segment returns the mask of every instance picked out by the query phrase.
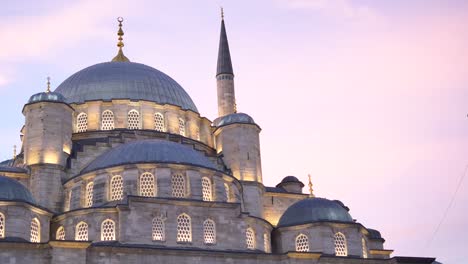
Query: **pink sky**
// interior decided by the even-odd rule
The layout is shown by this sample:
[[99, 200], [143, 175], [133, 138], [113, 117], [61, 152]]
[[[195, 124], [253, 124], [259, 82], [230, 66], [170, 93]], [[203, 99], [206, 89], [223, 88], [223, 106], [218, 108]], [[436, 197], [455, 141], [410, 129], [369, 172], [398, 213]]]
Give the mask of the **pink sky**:
[[441, 262], [460, 264], [468, 261], [468, 239], [463, 234], [468, 233], [468, 179], [464, 181], [446, 218], [433, 240], [433, 233], [445, 210], [468, 161], [468, 48], [468, 5], [460, 1], [378, 1], [315, 0], [196, 1], [45, 1], [40, 4], [23, 1], [12, 1], [0, 10], [0, 34], [2, 41], [0, 52], [0, 93], [3, 99], [0, 114], [3, 121], [0, 158], [11, 158], [13, 144], [19, 145], [19, 131], [24, 121], [20, 110], [31, 94], [45, 90], [45, 77], [50, 74], [54, 87], [78, 70], [96, 63], [110, 60], [116, 53], [116, 16], [125, 16], [125, 53], [130, 60], [150, 65], [170, 75], [184, 87], [195, 102], [201, 114], [213, 120], [217, 114], [216, 101], [215, 70], [220, 21], [219, 6], [223, 4], [226, 14], [226, 23], [236, 77], [236, 91], [239, 110], [251, 115], [263, 129], [261, 136], [264, 179], [267, 186], [275, 186], [285, 175], [295, 175], [306, 182], [308, 172], [312, 174], [316, 195], [342, 201], [351, 208], [351, 215], [366, 226], [380, 230], [387, 241], [386, 248], [395, 249], [394, 255], [435, 256]]

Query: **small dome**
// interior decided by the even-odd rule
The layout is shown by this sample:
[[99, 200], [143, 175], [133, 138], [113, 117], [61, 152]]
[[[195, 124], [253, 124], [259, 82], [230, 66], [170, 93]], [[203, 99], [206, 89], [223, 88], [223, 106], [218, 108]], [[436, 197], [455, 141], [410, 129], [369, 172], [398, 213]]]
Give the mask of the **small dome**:
[[369, 233], [369, 238], [374, 239], [382, 239], [381, 233], [377, 230], [373, 229], [367, 229]]
[[28, 101], [28, 104], [32, 103], [48, 101], [46, 102], [55, 102], [66, 103], [66, 101], [65, 97], [61, 94], [57, 92], [42, 92], [40, 93], [39, 93], [32, 95]]
[[208, 157], [188, 146], [168, 141], [158, 140], [140, 140], [121, 145], [106, 152], [98, 157], [82, 170], [82, 174], [101, 169], [127, 164], [150, 163], [158, 163], [181, 164], [197, 166], [217, 170], [216, 166]]
[[0, 200], [8, 200], [17, 201], [17, 200], [31, 203], [35, 203], [33, 198], [29, 190], [19, 182], [15, 180], [5, 176], [0, 176]]
[[278, 185], [277, 183], [276, 187], [280, 187], [284, 184], [289, 183], [295, 183], [300, 184], [301, 188], [305, 186], [304, 185], [297, 177], [293, 176], [286, 176], [286, 177], [282, 179], [282, 180]]
[[244, 113], [233, 113], [235, 114], [230, 114], [216, 119], [213, 123], [214, 126], [219, 127], [227, 125], [236, 123], [251, 124], [256, 124], [252, 117]]
[[125, 99], [136, 100], [145, 100], [155, 102], [159, 104], [169, 104], [179, 106], [183, 109], [191, 110], [198, 113], [197, 108], [188, 94], [180, 85], [169, 76], [158, 70], [143, 64], [128, 62], [104, 62], [88, 67], [72, 75], [57, 87], [55, 91], [61, 93], [66, 99], [68, 103], [82, 103], [86, 101], [99, 100]]
[[297, 225], [315, 222], [327, 221], [338, 222], [346, 222], [353, 223], [353, 219], [346, 209], [344, 208], [337, 202], [322, 198], [308, 198], [297, 202], [290, 206], [281, 217], [278, 224], [279, 227]]

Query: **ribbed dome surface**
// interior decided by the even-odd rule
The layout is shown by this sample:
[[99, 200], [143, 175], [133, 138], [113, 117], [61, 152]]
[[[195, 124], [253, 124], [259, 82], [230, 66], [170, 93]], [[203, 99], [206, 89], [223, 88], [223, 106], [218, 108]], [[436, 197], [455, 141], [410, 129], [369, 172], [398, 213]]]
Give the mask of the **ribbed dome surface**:
[[0, 200], [9, 200], [16, 201], [18, 200], [27, 202], [32, 203], [34, 204], [34, 200], [29, 190], [25, 187], [19, 182], [15, 180], [5, 176], [0, 176]]
[[51, 102], [62, 102], [62, 103], [66, 102], [66, 101], [65, 97], [61, 94], [56, 92], [42, 92], [40, 93], [39, 93], [32, 95], [28, 101], [28, 103], [33, 103], [46, 101]]
[[352, 223], [353, 219], [346, 209], [337, 202], [322, 198], [308, 198], [297, 202], [290, 206], [285, 212], [280, 219], [278, 225], [279, 227], [286, 226], [290, 226], [323, 221], [344, 222], [348, 222]]
[[201, 153], [188, 146], [172, 142], [160, 140], [138, 140], [117, 147], [112, 149], [98, 157], [82, 170], [82, 174], [100, 169], [112, 167], [127, 164], [150, 163], [160, 163], [179, 164], [190, 165], [213, 169], [217, 169], [216, 165], [208, 158]]
[[231, 114], [221, 117], [218, 118], [213, 122], [214, 126], [220, 127], [223, 126], [236, 123], [251, 124], [256, 124], [253, 118], [248, 115], [244, 113], [233, 113], [235, 114]]
[[134, 100], [143, 100], [152, 101], [161, 104], [169, 104], [179, 106], [183, 109], [191, 110], [198, 113], [197, 108], [188, 94], [179, 84], [166, 74], [143, 64], [128, 62], [107, 62], [94, 65], [84, 69], [72, 75], [56, 88], [55, 92], [62, 94], [66, 98], [68, 103], [82, 103], [86, 101], [97, 100], [127, 99]]

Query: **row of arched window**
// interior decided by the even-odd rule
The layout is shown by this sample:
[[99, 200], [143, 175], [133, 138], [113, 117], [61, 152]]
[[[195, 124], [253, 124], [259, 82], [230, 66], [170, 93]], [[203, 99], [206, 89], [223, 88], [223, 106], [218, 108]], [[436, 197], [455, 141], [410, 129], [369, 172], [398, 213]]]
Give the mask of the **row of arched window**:
[[[348, 254], [347, 242], [346, 238], [344, 234], [340, 232], [338, 232], [334, 234], [334, 241], [335, 255], [338, 256], [347, 256]], [[308, 237], [304, 234], [300, 234], [296, 237], [295, 241], [295, 245], [296, 251], [301, 252], [309, 252], [310, 249]], [[367, 246], [366, 242], [364, 238], [362, 238], [362, 256], [365, 258], [369, 257], [368, 256], [367, 250]]]
[[[157, 197], [157, 182], [155, 176], [149, 172], [144, 172], [139, 176], [138, 195], [146, 197]], [[182, 174], [173, 174], [171, 178], [172, 196], [176, 198], [185, 198], [189, 195], [188, 188], [188, 183], [185, 176]], [[109, 190], [109, 200], [111, 201], [122, 200], [124, 193], [124, 183], [122, 175], [115, 175], [110, 179]], [[205, 176], [201, 178], [202, 196], [203, 201], [213, 201], [214, 186], [212, 183], [211, 179]], [[84, 206], [87, 207], [93, 207], [94, 186], [94, 182], [90, 181], [85, 185]], [[227, 200], [230, 201], [230, 189], [228, 184], [224, 183]], [[70, 192], [68, 197], [71, 198]], [[70, 203], [69, 199], [66, 203]]]
[[[114, 113], [110, 110], [104, 110], [101, 115], [101, 130], [112, 130], [115, 128], [114, 119]], [[141, 121], [140, 114], [137, 110], [133, 109], [127, 113], [127, 129], [141, 129]], [[76, 120], [76, 130], [78, 133], [82, 132], [86, 132], [88, 128], [88, 115], [83, 112], [78, 114]], [[164, 115], [160, 113], [154, 113], [154, 128], [156, 131], [165, 132], [166, 128]], [[186, 129], [185, 120], [179, 117], [178, 122], [178, 131], [180, 135], [185, 136], [186, 134]], [[198, 130], [196, 137], [199, 141], [200, 138]]]
[[[34, 217], [31, 221], [30, 226], [30, 242], [37, 243], [41, 242], [40, 241], [41, 233], [41, 227], [40, 222], [38, 218]], [[5, 216], [4, 214], [0, 212], [0, 239], [5, 238], [6, 220]]]
[[[116, 240], [116, 225], [114, 221], [110, 219], [105, 219], [101, 224], [101, 241], [112, 241]], [[75, 227], [75, 241], [89, 241], [89, 236], [88, 225], [85, 221], [80, 221]], [[60, 226], [56, 232], [56, 240], [66, 240], [66, 235], [65, 230], [63, 226]]]

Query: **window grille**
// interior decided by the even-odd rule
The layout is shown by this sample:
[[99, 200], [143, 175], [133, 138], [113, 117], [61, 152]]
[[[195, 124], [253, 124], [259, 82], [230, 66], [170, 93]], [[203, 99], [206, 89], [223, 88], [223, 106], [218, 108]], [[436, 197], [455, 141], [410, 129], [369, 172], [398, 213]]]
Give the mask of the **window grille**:
[[173, 197], [175, 197], [184, 198], [186, 195], [186, 186], [185, 179], [184, 175], [178, 174], [174, 174], [172, 177], [172, 193]]
[[4, 215], [1, 212], [0, 214], [0, 238], [4, 238], [5, 236], [5, 224], [6, 220]]
[[65, 230], [63, 226], [61, 226], [57, 229], [56, 234], [56, 240], [65, 240]]
[[152, 197], [156, 196], [155, 178], [153, 174], [146, 172], [142, 174], [141, 173], [140, 180], [140, 186], [139, 184], [140, 190], [140, 195], [143, 196], [148, 197]]
[[91, 182], [86, 185], [86, 194], [85, 199], [86, 197], [85, 203], [85, 207], [91, 207], [93, 204], [93, 198], [94, 184], [95, 183]]
[[115, 175], [117, 176], [112, 177], [111, 182], [111, 188], [110, 193], [111, 191], [110, 200], [112, 201], [119, 200], [123, 199], [123, 180], [121, 176], [119, 175]]
[[192, 240], [191, 220], [189, 216], [185, 214], [182, 214], [177, 217], [177, 242], [191, 242]]
[[139, 129], [141, 128], [140, 123], [140, 117], [139, 112], [135, 110], [128, 111], [127, 124], [128, 129]]
[[155, 241], [164, 241], [165, 239], [165, 227], [164, 222], [161, 217], [157, 217], [153, 219], [152, 224], [152, 239]]
[[40, 241], [40, 234], [41, 236], [40, 229], [40, 222], [37, 218], [33, 218], [31, 222], [30, 235], [30, 242], [35, 243], [39, 243]]
[[88, 121], [87, 114], [85, 113], [81, 113], [77, 116], [76, 129], [78, 133], [87, 131]]
[[303, 234], [297, 235], [295, 243], [296, 251], [301, 252], [308, 252], [309, 250], [309, 241], [307, 236]]
[[204, 221], [203, 225], [204, 239], [204, 243], [207, 244], [215, 244], [216, 242], [216, 229], [214, 220], [208, 219]]
[[108, 110], [107, 110], [102, 113], [101, 122], [101, 130], [113, 130], [114, 128], [114, 115], [112, 111]]
[[266, 233], [264, 233], [264, 251], [267, 253], [271, 253], [271, 243], [270, 234]]
[[186, 134], [185, 121], [181, 118], [179, 118], [179, 134], [183, 136], [187, 135]]
[[202, 195], [203, 201], [212, 201], [212, 186], [210, 178], [204, 177], [202, 179]]
[[247, 249], [255, 249], [255, 233], [253, 229], [249, 227], [246, 231], [246, 243]]
[[347, 247], [345, 235], [340, 232], [339, 232], [334, 235], [335, 252], [336, 256], [347, 256]]
[[164, 116], [160, 113], [155, 113], [154, 119], [155, 125], [155, 130], [162, 132], [165, 132]]
[[363, 258], [368, 258], [368, 253], [367, 244], [364, 238], [362, 238], [362, 254]]
[[116, 240], [115, 232], [116, 233], [115, 227], [115, 223], [114, 221], [110, 219], [107, 219], [103, 221], [101, 225], [101, 240], [104, 241], [111, 241]]
[[228, 183], [224, 183], [224, 185], [226, 196], [226, 201], [229, 202], [231, 201], [231, 197], [230, 188]]
[[81, 222], [77, 224], [75, 232], [75, 240], [80, 241], [88, 241], [88, 224], [84, 222]]

